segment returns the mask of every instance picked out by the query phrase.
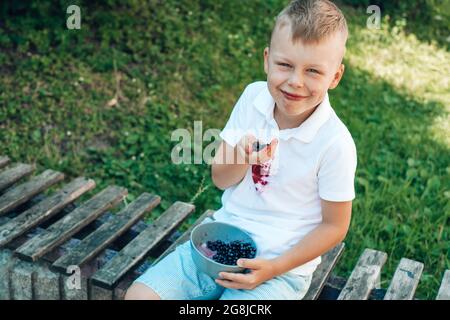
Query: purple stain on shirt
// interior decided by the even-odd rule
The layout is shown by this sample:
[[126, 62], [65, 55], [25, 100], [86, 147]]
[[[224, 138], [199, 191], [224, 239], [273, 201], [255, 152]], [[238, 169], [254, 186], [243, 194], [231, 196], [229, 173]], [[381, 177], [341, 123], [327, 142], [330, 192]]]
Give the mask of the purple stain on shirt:
[[270, 174], [271, 161], [265, 163], [256, 165], [252, 165], [252, 175], [253, 181], [255, 185], [256, 190], [262, 192], [264, 185], [265, 187], [268, 183], [267, 177], [268, 178]]

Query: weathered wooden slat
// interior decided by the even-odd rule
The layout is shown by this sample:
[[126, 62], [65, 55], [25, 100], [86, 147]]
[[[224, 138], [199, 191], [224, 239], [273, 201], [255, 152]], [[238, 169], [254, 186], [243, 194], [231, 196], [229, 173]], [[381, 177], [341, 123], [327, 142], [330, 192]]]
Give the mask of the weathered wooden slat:
[[[126, 273], [126, 275], [121, 278], [115, 286], [114, 290], [113, 300], [123, 300], [126, 292], [134, 280], [145, 272], [152, 264], [151, 259], [144, 259], [131, 271]], [[106, 249], [98, 259], [99, 265], [99, 269], [115, 256], [119, 252], [107, 249]], [[171, 235], [163, 242], [167, 242], [171, 244], [183, 233], [177, 230], [171, 233]], [[153, 254], [154, 249], [148, 254]], [[159, 256], [161, 253], [154, 252]], [[162, 243], [157, 245], [158, 247], [162, 245]], [[155, 251], [160, 251], [159, 248]], [[135, 225], [133, 228], [137, 226]]]
[[211, 218], [213, 215], [215, 211], [213, 210], [207, 210], [192, 224], [186, 232], [170, 245], [170, 247], [165, 250], [153, 263], [154, 266], [157, 263], [171, 252], [174, 251], [177, 246], [181, 244], [190, 239], [190, 235], [192, 231], [195, 227], [196, 226], [201, 223], [207, 218]]
[[127, 194], [127, 189], [116, 186], [110, 186], [101, 192], [54, 224], [47, 228], [48, 233], [39, 235], [31, 239], [16, 250], [15, 253], [22, 259], [35, 261], [39, 258], [59, 245], [97, 218], [107, 210], [113, 207], [123, 199]]
[[313, 274], [313, 278], [311, 282], [310, 288], [307, 293], [303, 298], [303, 300], [316, 300], [319, 296], [331, 273], [334, 267], [344, 251], [345, 243], [340, 243], [327, 252], [322, 256], [322, 261]]
[[32, 198], [32, 197], [58, 182], [64, 179], [64, 174], [51, 170], [47, 170], [35, 177], [34, 177], [28, 182], [22, 184], [18, 186], [7, 192], [0, 197], [0, 215], [4, 214], [10, 211]]
[[104, 249], [112, 242], [132, 226], [148, 212], [158, 205], [162, 199], [158, 196], [146, 193], [143, 193], [142, 195], [120, 212], [98, 228], [98, 229], [82, 240], [78, 246], [63, 256], [53, 263], [52, 267], [61, 272], [65, 272], [68, 266], [73, 265], [81, 266], [86, 262], [95, 257], [98, 253]]
[[443, 277], [437, 296], [436, 295], [436, 300], [450, 300], [450, 270], [446, 270]]
[[4, 216], [0, 216], [0, 226], [6, 223], [11, 219], [9, 218]]
[[126, 246], [112, 259], [102, 268], [97, 272], [94, 275], [91, 279], [94, 284], [107, 289], [112, 289], [117, 282], [131, 269], [156, 245], [170, 234], [194, 209], [193, 205], [177, 201], [157, 219], [157, 220], [134, 239]]
[[10, 158], [6, 156], [0, 156], [0, 169], [6, 166], [10, 162]]
[[384, 297], [384, 300], [412, 300], [421, 276], [424, 267], [423, 263], [404, 258], [402, 258], [396, 270], [392, 280], [388, 289]]
[[369, 249], [365, 249], [363, 253], [359, 259], [346, 284], [339, 295], [338, 300], [367, 300], [372, 289], [376, 286], [379, 281], [382, 267], [386, 261], [387, 257], [387, 253]]
[[13, 167], [1, 172], [0, 173], [0, 191], [5, 190], [24, 177], [25, 177], [32, 173], [36, 168], [35, 166], [27, 164], [19, 163]]
[[97, 286], [91, 283], [89, 283], [89, 300], [113, 300], [113, 290], [100, 287]]
[[13, 167], [6, 170], [0, 173], [0, 191], [4, 190], [11, 186], [18, 181], [24, 177], [29, 175], [30, 174], [35, 170], [35, 166], [26, 164], [19, 163]]
[[[322, 290], [317, 300], [336, 300], [344, 287], [347, 281], [347, 279], [343, 277], [337, 275], [332, 272]], [[367, 300], [382, 300], [386, 292], [386, 289], [378, 288], [374, 288], [371, 292]]]
[[96, 183], [93, 180], [80, 177], [65, 186], [55, 194], [45, 199], [6, 223], [0, 226], [0, 247], [17, 237], [23, 234], [40, 223], [48, 219], [57, 213], [67, 205], [72, 202], [86, 192], [94, 188]]

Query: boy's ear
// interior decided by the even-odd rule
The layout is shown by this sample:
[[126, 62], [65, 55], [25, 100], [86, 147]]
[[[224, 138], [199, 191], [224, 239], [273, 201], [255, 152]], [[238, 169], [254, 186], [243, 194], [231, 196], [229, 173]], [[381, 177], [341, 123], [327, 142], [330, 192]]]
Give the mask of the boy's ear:
[[336, 88], [340, 81], [344, 73], [345, 69], [345, 68], [344, 64], [341, 64], [336, 72], [332, 81], [329, 87], [329, 89], [333, 89]]
[[269, 51], [269, 47], [266, 47], [264, 50], [264, 70], [267, 75], [268, 73], [268, 59]]

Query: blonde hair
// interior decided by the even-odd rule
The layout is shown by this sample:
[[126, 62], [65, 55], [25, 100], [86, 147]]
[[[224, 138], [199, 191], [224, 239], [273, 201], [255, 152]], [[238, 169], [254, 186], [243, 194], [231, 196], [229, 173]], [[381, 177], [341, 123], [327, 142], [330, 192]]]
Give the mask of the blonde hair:
[[291, 28], [292, 41], [295, 42], [301, 40], [306, 43], [316, 43], [336, 33], [341, 33], [345, 42], [348, 35], [348, 29], [346, 20], [340, 9], [333, 3], [327, 0], [294, 0], [285, 8], [277, 16], [274, 28], [272, 32], [271, 39], [276, 29], [284, 26], [290, 24]]

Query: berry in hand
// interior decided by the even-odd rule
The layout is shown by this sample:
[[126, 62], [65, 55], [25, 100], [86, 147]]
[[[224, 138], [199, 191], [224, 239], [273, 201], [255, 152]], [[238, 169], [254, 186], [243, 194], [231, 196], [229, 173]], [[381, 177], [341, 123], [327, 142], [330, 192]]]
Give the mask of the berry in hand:
[[264, 149], [267, 145], [268, 144], [263, 144], [258, 141], [257, 141], [253, 143], [252, 148], [253, 146], [253, 151], [259, 152], [260, 150]]

